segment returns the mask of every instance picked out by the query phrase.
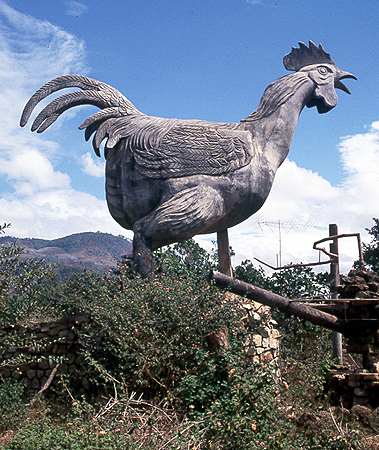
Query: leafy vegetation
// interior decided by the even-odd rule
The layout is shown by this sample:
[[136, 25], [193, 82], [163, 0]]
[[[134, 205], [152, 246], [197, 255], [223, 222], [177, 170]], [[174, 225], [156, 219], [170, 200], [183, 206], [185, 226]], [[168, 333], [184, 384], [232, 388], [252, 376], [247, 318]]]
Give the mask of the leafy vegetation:
[[[52, 383], [44, 393], [37, 396], [26, 389], [16, 377], [3, 379], [0, 385], [0, 448], [11, 450], [32, 449], [40, 450], [51, 449], [210, 449], [224, 450], [275, 449], [341, 449], [358, 448], [367, 430], [345, 411], [329, 407], [323, 393], [324, 372], [330, 363], [328, 334], [294, 319], [276, 315], [283, 338], [281, 365], [282, 379], [279, 383], [271, 370], [247, 361], [244, 347], [249, 329], [244, 325], [243, 312], [233, 307], [207, 279], [208, 271], [215, 266], [215, 259], [190, 240], [157, 253], [157, 274], [152, 280], [143, 280], [122, 263], [115, 274], [106, 276], [90, 273], [76, 275], [63, 282], [58, 281], [52, 269], [41, 263], [20, 260], [20, 250], [14, 245], [0, 247], [0, 321], [7, 331], [0, 331], [0, 366], [20, 367], [42, 357], [52, 359], [59, 368]], [[236, 269], [238, 276], [287, 296], [325, 295], [326, 278], [307, 269], [287, 271], [270, 277], [247, 261]], [[54, 356], [47, 341], [18, 330], [33, 329], [34, 323], [76, 316], [88, 317], [77, 330], [76, 365], [69, 365], [64, 355]], [[212, 348], [207, 337], [224, 326], [228, 331], [229, 347]]]
[[373, 218], [374, 224], [371, 228], [366, 229], [371, 237], [371, 242], [368, 244], [363, 244], [363, 251], [364, 259], [371, 268], [375, 272], [379, 273], [379, 218]]

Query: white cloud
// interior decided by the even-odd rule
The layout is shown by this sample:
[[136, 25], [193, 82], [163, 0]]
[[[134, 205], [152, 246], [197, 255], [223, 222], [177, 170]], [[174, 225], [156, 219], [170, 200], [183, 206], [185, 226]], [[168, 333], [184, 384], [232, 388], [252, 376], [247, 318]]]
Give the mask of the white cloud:
[[103, 161], [99, 160], [95, 161], [91, 155], [92, 154], [88, 152], [83, 155], [81, 159], [82, 163], [82, 168], [85, 173], [91, 176], [98, 177], [104, 177], [105, 169], [105, 164]]
[[46, 190], [57, 188], [70, 188], [70, 180], [68, 175], [54, 169], [50, 161], [40, 152], [34, 149], [26, 150], [21, 149], [11, 158], [0, 159], [0, 172], [6, 175], [9, 180], [13, 181], [17, 192], [21, 194], [30, 194], [37, 191]]
[[48, 192], [44, 191], [23, 197], [13, 196], [4, 196], [0, 200], [0, 209], [5, 220], [12, 223], [9, 234], [22, 237], [38, 237], [50, 239], [61, 237], [73, 233], [89, 231], [100, 231], [126, 235], [128, 234], [111, 218], [104, 201], [98, 199], [92, 195], [70, 189], [55, 189]]
[[87, 11], [88, 7], [83, 3], [78, 1], [72, 0], [66, 2], [66, 14], [70, 16], [78, 17], [85, 13]]
[[[46, 81], [64, 73], [86, 72], [84, 43], [72, 35], [46, 21], [41, 21], [17, 11], [4, 2], [0, 1], [0, 84], [2, 88], [0, 108], [0, 175], [8, 184], [9, 192], [2, 192], [0, 200], [0, 219], [13, 223], [9, 233], [19, 236], [54, 238], [71, 233], [92, 230], [100, 230], [120, 234], [123, 230], [111, 218], [104, 201], [84, 192], [77, 191], [72, 187], [69, 175], [55, 168], [62, 152], [58, 143], [36, 134], [32, 134], [28, 128], [21, 129], [18, 125], [22, 109], [30, 95]], [[60, 124], [66, 119], [61, 117]]]
[[[318, 261], [318, 254], [312, 248], [313, 242], [328, 235], [328, 223], [337, 223], [340, 233], [360, 232], [367, 241], [365, 228], [371, 226], [373, 217], [378, 217], [378, 204], [377, 195], [379, 184], [379, 122], [374, 122], [366, 132], [341, 138], [339, 149], [344, 175], [343, 181], [338, 185], [333, 185], [316, 173], [298, 166], [295, 162], [287, 160], [278, 171], [272, 190], [265, 204], [259, 212], [243, 223], [229, 230], [231, 244], [236, 253], [236, 261], [256, 257], [276, 266], [276, 256], [279, 252], [279, 230], [278, 221], [281, 220], [282, 263]], [[350, 238], [340, 241], [341, 265], [346, 272], [354, 260], [358, 257], [356, 241]]]

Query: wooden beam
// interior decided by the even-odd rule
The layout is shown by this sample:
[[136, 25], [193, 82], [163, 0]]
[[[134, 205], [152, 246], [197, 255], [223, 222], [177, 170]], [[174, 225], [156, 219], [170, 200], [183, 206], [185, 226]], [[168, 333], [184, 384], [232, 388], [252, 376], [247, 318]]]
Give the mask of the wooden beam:
[[300, 318], [315, 324], [332, 330], [339, 331], [343, 331], [343, 322], [339, 320], [336, 316], [318, 310], [310, 306], [295, 302], [292, 302], [287, 298], [245, 282], [230, 277], [219, 272], [213, 272], [212, 277], [218, 287], [224, 288], [236, 294], [244, 296], [250, 299], [266, 305], [272, 307], [276, 308], [290, 315], [294, 315]]
[[[330, 254], [336, 256], [331, 256], [330, 271], [330, 276], [331, 298], [334, 299], [338, 299], [339, 295], [337, 289], [340, 283], [339, 259], [338, 238], [335, 237], [330, 244]], [[339, 364], [343, 364], [342, 338], [342, 334], [335, 332], [332, 337], [332, 351], [333, 357], [337, 360]], [[329, 240], [333, 236], [338, 236], [338, 228], [336, 224], [329, 224]]]
[[217, 235], [218, 260], [219, 261], [218, 266], [219, 271], [224, 274], [229, 276], [233, 276], [232, 268], [231, 264], [230, 249], [228, 234], [228, 230], [226, 229], [216, 233]]
[[357, 298], [341, 298], [335, 299], [329, 298], [323, 299], [325, 298], [294, 298], [289, 300], [292, 302], [315, 303], [333, 303], [340, 304], [345, 303], [362, 305], [365, 304], [371, 304], [378, 303], [379, 305], [379, 298], [363, 298], [365, 299]]

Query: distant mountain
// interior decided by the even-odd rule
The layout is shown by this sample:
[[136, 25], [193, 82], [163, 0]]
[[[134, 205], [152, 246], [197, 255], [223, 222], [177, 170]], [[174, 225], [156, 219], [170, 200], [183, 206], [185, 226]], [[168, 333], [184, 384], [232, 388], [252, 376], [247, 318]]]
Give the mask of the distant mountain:
[[51, 240], [28, 238], [18, 238], [7, 236], [0, 237], [0, 245], [17, 243], [16, 244], [24, 249], [23, 258], [32, 258], [42, 260], [55, 264], [61, 277], [65, 277], [77, 271], [88, 270], [99, 272], [105, 272], [114, 268], [124, 255], [130, 256], [132, 252], [132, 244], [130, 240], [122, 237], [100, 232], [85, 232], [71, 235], [57, 239]]

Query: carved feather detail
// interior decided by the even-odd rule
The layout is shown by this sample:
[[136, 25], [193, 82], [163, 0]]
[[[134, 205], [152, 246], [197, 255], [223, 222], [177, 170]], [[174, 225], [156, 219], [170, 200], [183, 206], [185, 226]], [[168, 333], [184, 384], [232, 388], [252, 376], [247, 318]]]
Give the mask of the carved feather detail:
[[150, 178], [171, 178], [201, 174], [206, 175], [218, 175], [232, 172], [249, 164], [254, 152], [250, 133], [241, 129], [239, 124], [217, 123], [192, 120], [165, 119], [147, 116], [128, 117], [128, 118], [115, 119], [108, 130], [110, 137], [107, 144], [108, 149], [121, 139], [125, 140], [126, 147], [133, 155], [139, 171], [144, 175]]
[[176, 236], [178, 233], [182, 235], [188, 234], [189, 237], [192, 233], [192, 230], [197, 228], [202, 223], [210, 223], [214, 217], [212, 213], [215, 203], [219, 205], [220, 210], [223, 208], [222, 201], [219, 194], [214, 190], [200, 185], [192, 188], [184, 189], [156, 208], [154, 212], [154, 227], [165, 234], [165, 239], [170, 243], [170, 235]]
[[246, 165], [251, 161], [252, 153], [251, 142], [247, 141], [248, 135], [244, 136], [244, 132], [231, 130], [220, 129], [197, 124], [177, 124], [164, 138], [158, 148], [152, 148], [148, 160], [146, 153], [135, 151], [136, 161], [146, 175], [154, 178], [158, 177], [167, 178], [201, 174], [208, 175], [219, 175], [225, 173], [230, 173]]
[[102, 109], [88, 117], [79, 127], [85, 130], [86, 141], [93, 135], [93, 147], [96, 154], [100, 157], [100, 146], [105, 139], [105, 155], [122, 140], [134, 159], [140, 172], [148, 178], [166, 178], [188, 176], [200, 174], [209, 175], [217, 175], [231, 172], [247, 165], [251, 160], [254, 151], [250, 133], [243, 130], [239, 124], [223, 124], [194, 120], [166, 119], [144, 115], [125, 97], [116, 89], [109, 85], [90, 78], [78, 75], [65, 75], [50, 81], [40, 88], [30, 99], [24, 109], [20, 122], [21, 126], [25, 125], [37, 104], [49, 95], [62, 89], [76, 87], [82, 89], [58, 97], [45, 106], [32, 123], [32, 131], [42, 132], [55, 122], [64, 111], [79, 105], [93, 105]]
[[88, 133], [86, 129], [86, 140], [90, 137], [104, 120], [125, 116], [132, 114], [142, 114], [131, 102], [116, 89], [105, 83], [80, 75], [64, 75], [48, 82], [38, 90], [35, 93], [28, 101], [23, 111], [20, 122], [20, 126], [25, 126], [29, 119], [32, 112], [39, 102], [51, 94], [60, 90], [68, 88], [77, 87], [81, 89], [81, 91], [72, 92], [57, 98], [48, 104], [37, 116], [32, 125], [32, 131], [43, 132], [58, 119], [59, 116], [66, 110], [79, 105], [95, 105], [103, 110], [92, 115], [82, 124], [80, 128], [89, 128]]

